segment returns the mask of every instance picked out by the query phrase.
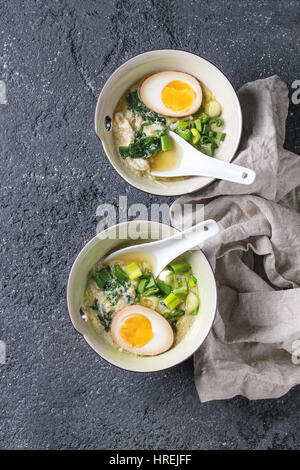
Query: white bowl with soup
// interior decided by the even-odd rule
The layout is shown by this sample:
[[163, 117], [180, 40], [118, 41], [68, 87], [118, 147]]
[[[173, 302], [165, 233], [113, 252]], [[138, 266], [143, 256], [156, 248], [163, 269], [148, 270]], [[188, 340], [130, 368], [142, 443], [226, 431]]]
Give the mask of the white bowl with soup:
[[[201, 250], [186, 252], [180, 261], [189, 266], [189, 272], [181, 275], [189, 280], [193, 278], [191, 291], [193, 296], [198, 298], [197, 309], [193, 312], [179, 305], [182, 310], [175, 322], [166, 311], [139, 300], [134, 300], [136, 293], [132, 292], [133, 287], [127, 288], [125, 293], [129, 300], [124, 302], [123, 296], [118, 297], [118, 310], [113, 318], [105, 316], [105, 310], [101, 310], [101, 304], [107, 301], [103, 292], [95, 282], [95, 275], [103, 269], [102, 261], [107, 255], [127, 245], [141, 243], [170, 236], [178, 230], [156, 222], [142, 221], [134, 221], [111, 227], [89, 241], [76, 258], [70, 273], [67, 290], [67, 300], [70, 317], [75, 328], [85, 339], [90, 346], [104, 359], [114, 365], [127, 370], [139, 372], [153, 372], [169, 368], [183, 361], [193, 354], [203, 342], [211, 328], [215, 316], [217, 299], [215, 279], [209, 263]], [[142, 342], [139, 350], [127, 348], [124, 340], [132, 340], [132, 328], [134, 328], [135, 340]], [[145, 272], [149, 270], [149, 259], [143, 259], [143, 252], [140, 252], [136, 260]], [[173, 304], [175, 296], [167, 292], [161, 296], [163, 305], [166, 296], [170, 298]], [[144, 300], [152, 302], [155, 297], [145, 295]], [[177, 297], [187, 294], [179, 291], [177, 286]], [[139, 239], [135, 239], [133, 233], [139, 233]], [[125, 264], [133, 261], [124, 259]], [[144, 281], [138, 280], [136, 286]], [[125, 269], [121, 263], [123, 275]], [[120, 260], [118, 260], [118, 270], [120, 265]], [[124, 232], [127, 237], [124, 241]], [[180, 282], [179, 289], [183, 288]]]
[[[190, 144], [199, 138], [199, 131], [204, 146], [199, 142], [195, 144], [199, 150], [219, 159], [229, 162], [233, 160], [239, 144], [242, 130], [242, 117], [240, 104], [235, 91], [229, 81], [219, 69], [204, 58], [188, 52], [177, 50], [157, 50], [141, 54], [127, 61], [112, 74], [105, 84], [99, 96], [95, 113], [95, 131], [101, 141], [107, 157], [114, 168], [128, 183], [141, 190], [154, 194], [168, 196], [186, 194], [205, 187], [214, 180], [208, 177], [196, 176], [177, 178], [159, 178], [151, 176], [151, 170], [162, 171], [179, 164], [180, 156], [171, 142], [171, 149], [163, 152], [161, 147], [154, 156], [145, 155], [146, 158], [132, 158], [132, 149], [128, 145], [134, 142], [136, 134], [143, 131], [143, 137], [167, 134], [161, 125], [178, 132], [178, 123], [188, 123], [190, 129], [182, 129], [182, 133], [190, 133]], [[153, 122], [147, 123], [146, 115], [135, 110], [140, 104], [144, 105], [154, 113], [162, 117], [161, 122]], [[213, 117], [207, 124], [212, 124], [205, 134], [203, 122], [201, 131], [196, 124], [201, 113], [219, 117], [219, 122]], [[160, 147], [158, 138], [152, 141]], [[183, 104], [189, 112], [182, 112]], [[214, 145], [213, 152], [208, 145]], [[176, 94], [177, 100], [173, 101]], [[138, 157], [135, 152], [133, 157]], [[190, 96], [191, 102], [187, 102]]]

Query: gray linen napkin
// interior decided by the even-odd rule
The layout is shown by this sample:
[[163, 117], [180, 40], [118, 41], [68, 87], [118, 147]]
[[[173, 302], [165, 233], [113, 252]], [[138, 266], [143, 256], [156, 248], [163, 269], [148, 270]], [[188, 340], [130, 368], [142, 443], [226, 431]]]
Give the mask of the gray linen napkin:
[[300, 192], [296, 189], [300, 182], [300, 156], [283, 149], [285, 125], [288, 109], [288, 91], [286, 85], [276, 76], [246, 84], [238, 93], [242, 108], [244, 126], [242, 139], [235, 163], [254, 169], [258, 175], [251, 187], [222, 181], [216, 181], [197, 193], [181, 197], [171, 207], [171, 216], [174, 227], [180, 228], [183, 222], [174, 209], [175, 204], [205, 204], [204, 213], [205, 219], [212, 218], [219, 222], [221, 232], [204, 245], [203, 249], [215, 271], [218, 289], [218, 310], [213, 327], [207, 339], [194, 356], [195, 381], [201, 402], [230, 398], [236, 395], [243, 395], [251, 399], [274, 398], [283, 395], [292, 387], [300, 382], [300, 215]]

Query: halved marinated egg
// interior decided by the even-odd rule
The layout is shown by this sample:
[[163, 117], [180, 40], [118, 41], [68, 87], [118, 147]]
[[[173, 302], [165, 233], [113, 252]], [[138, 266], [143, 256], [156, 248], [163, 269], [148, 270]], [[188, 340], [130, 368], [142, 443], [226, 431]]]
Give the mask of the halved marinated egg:
[[181, 117], [193, 114], [200, 108], [202, 101], [202, 90], [198, 81], [192, 76], [186, 73], [171, 71], [165, 71], [149, 76], [142, 84], [139, 91], [141, 100], [149, 108], [159, 114], [174, 117]]
[[119, 311], [113, 319], [111, 327], [111, 334], [114, 342], [123, 349], [138, 355], [156, 355], [168, 350], [172, 345], [174, 340], [174, 336], [172, 328], [165, 318], [152, 309], [138, 305], [131, 305]]

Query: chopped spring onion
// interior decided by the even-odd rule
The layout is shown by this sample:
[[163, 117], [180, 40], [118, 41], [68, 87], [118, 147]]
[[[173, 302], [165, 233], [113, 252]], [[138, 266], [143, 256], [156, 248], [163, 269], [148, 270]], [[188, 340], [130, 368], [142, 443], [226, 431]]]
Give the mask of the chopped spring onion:
[[206, 123], [209, 119], [209, 118], [208, 114], [207, 114], [203, 112], [202, 112], [199, 117], [198, 119], [199, 119], [201, 123]]
[[165, 312], [163, 316], [170, 324], [175, 331], [178, 319], [185, 314], [184, 310], [180, 309], [176, 309], [174, 310], [169, 312]]
[[161, 145], [162, 151], [166, 151], [170, 149], [171, 147], [171, 140], [169, 135], [162, 135], [161, 138]]
[[178, 123], [178, 129], [183, 130], [187, 129], [189, 126], [189, 122], [187, 121], [179, 120]]
[[130, 280], [134, 280], [138, 278], [142, 275], [142, 271], [141, 270], [136, 262], [133, 262], [125, 267], [125, 269], [130, 279]]
[[213, 118], [218, 116], [221, 114], [222, 110], [220, 103], [216, 101], [209, 101], [205, 106], [205, 111], [207, 115], [211, 118]]
[[135, 302], [139, 302], [142, 296], [145, 289], [145, 287], [148, 281], [147, 279], [141, 279], [139, 282], [137, 289], [135, 300]]
[[190, 288], [192, 288], [196, 286], [197, 282], [197, 281], [196, 277], [192, 275], [188, 280], [188, 284]]
[[201, 149], [202, 147], [203, 152], [207, 155], [212, 157], [213, 155], [213, 153], [215, 146], [213, 143], [209, 142], [209, 143], [202, 144]]
[[206, 135], [202, 135], [200, 138], [201, 145], [202, 144], [210, 143], [211, 142], [210, 138]]
[[210, 130], [210, 125], [208, 124], [204, 124], [202, 127], [202, 134], [208, 134]]
[[186, 306], [185, 304], [186, 310], [186, 314], [192, 314], [194, 315], [198, 313], [199, 301], [199, 299], [197, 295], [191, 291], [190, 291], [187, 296], [186, 301]]
[[186, 279], [184, 278], [183, 278], [179, 280], [179, 284], [177, 288], [173, 290], [175, 295], [184, 296], [188, 294], [188, 284]]
[[182, 130], [178, 129], [177, 131], [179, 135], [187, 141], [191, 141], [191, 131], [188, 129]]
[[200, 135], [197, 129], [196, 128], [192, 128], [191, 130], [192, 136], [192, 142], [194, 145], [198, 143], [200, 139]]
[[216, 132], [215, 135], [215, 137], [217, 140], [224, 141], [225, 137], [226, 137], [226, 133], [218, 132]]
[[197, 119], [194, 121], [195, 127], [198, 131], [199, 132], [203, 131], [202, 130], [202, 126], [201, 121], [200, 119]]
[[169, 263], [169, 265], [175, 273], [176, 274], [181, 274], [191, 269], [191, 266], [185, 261], [181, 259], [177, 259]]
[[184, 310], [180, 309], [176, 309], [174, 310], [169, 312], [165, 312], [164, 315], [165, 318], [168, 319], [169, 319], [182, 316], [185, 314]]
[[158, 308], [159, 300], [159, 298], [154, 296], [150, 296], [148, 297], [142, 297], [140, 300], [140, 304], [146, 307], [151, 308], [155, 310]]
[[142, 278], [143, 279], [144, 279], [147, 281], [145, 286], [144, 288], [143, 295], [148, 297], [150, 295], [158, 293], [159, 289], [154, 278], [152, 273], [150, 272], [144, 272]]
[[170, 285], [173, 289], [174, 288], [174, 284], [175, 278], [174, 273], [171, 273], [167, 275], [165, 280], [166, 284]]
[[114, 276], [121, 281], [128, 281], [129, 279], [128, 275], [125, 272], [119, 265], [114, 265], [112, 269]]
[[144, 291], [143, 295], [146, 297], [151, 296], [154, 294], [157, 294], [159, 290], [157, 286], [149, 288], [148, 288]]
[[182, 303], [182, 300], [175, 295], [175, 294], [171, 292], [164, 300], [164, 302], [166, 305], [170, 310], [174, 310], [176, 307]]
[[213, 124], [217, 127], [221, 127], [223, 124], [223, 120], [221, 118], [217, 117], [210, 119], [210, 124]]
[[171, 286], [164, 282], [160, 280], [156, 280], [156, 283], [159, 289], [163, 295], [169, 295], [172, 289]]
[[137, 290], [140, 295], [142, 295], [144, 293], [145, 287], [148, 281], [147, 279], [141, 279], [139, 282]]

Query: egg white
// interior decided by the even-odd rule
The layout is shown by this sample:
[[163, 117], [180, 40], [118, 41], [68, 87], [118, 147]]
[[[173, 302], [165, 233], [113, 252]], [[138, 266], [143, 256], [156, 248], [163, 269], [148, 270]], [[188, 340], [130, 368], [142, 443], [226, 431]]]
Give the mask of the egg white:
[[[119, 311], [113, 319], [111, 327], [111, 334], [114, 342], [123, 349], [138, 355], [157, 355], [168, 350], [172, 345], [174, 341], [174, 334], [171, 326], [164, 317], [152, 309], [138, 305], [131, 305]], [[126, 319], [135, 314], [140, 314], [146, 317], [150, 321], [152, 328], [152, 338], [148, 343], [141, 347], [134, 347], [127, 343], [120, 335], [120, 329]]]
[[[195, 113], [200, 108], [202, 101], [202, 90], [198, 81], [192, 76], [185, 73], [173, 71], [167, 71], [154, 74], [147, 78], [142, 84], [139, 91], [140, 97], [144, 104], [150, 109], [159, 114], [172, 117], [183, 117]], [[181, 81], [191, 86], [196, 93], [196, 97], [194, 103], [188, 109], [180, 111], [169, 110], [164, 104], [161, 97], [162, 90], [166, 85], [173, 81]]]

